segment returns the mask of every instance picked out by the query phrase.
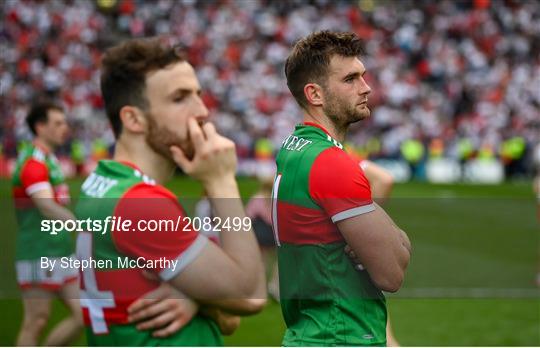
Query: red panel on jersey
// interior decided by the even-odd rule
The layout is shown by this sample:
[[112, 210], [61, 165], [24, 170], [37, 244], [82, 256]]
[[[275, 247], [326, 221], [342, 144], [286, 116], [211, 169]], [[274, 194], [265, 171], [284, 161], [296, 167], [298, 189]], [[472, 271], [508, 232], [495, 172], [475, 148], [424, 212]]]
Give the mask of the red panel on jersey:
[[[160, 186], [143, 183], [134, 186], [124, 194], [117, 204], [114, 214], [116, 218], [128, 219], [132, 221], [132, 225], [128, 231], [119, 231], [115, 230], [111, 232], [114, 243], [119, 251], [131, 257], [143, 257], [148, 260], [158, 260], [163, 257], [169, 260], [174, 260], [188, 248], [198, 237], [198, 233], [190, 229], [184, 231], [185, 225], [181, 218], [187, 215], [184, 211], [172, 193]], [[160, 230], [152, 232], [137, 229], [140, 220], [143, 228], [147, 226], [152, 227], [150, 221], [161, 221], [172, 220], [175, 228], [179, 216], [178, 230]], [[152, 269], [152, 271], [158, 272], [162, 269]]]
[[26, 189], [32, 185], [50, 181], [47, 167], [44, 163], [30, 157], [23, 165], [20, 172], [21, 186], [13, 187], [13, 193], [16, 209], [26, 209], [33, 208], [34, 204], [27, 193]]
[[342, 150], [336, 147], [331, 147], [321, 153], [315, 160], [310, 171], [309, 184], [309, 192], [314, 201], [331, 217], [341, 212], [372, 203], [371, 192], [369, 183], [359, 165], [355, 162]]
[[[112, 324], [127, 324], [127, 308], [136, 300], [159, 286], [158, 282], [147, 279], [139, 269], [119, 269], [117, 270], [109, 270], [105, 272], [95, 272], [97, 287], [98, 289], [105, 288], [113, 293], [115, 304], [114, 308], [105, 308], [103, 309], [106, 322]], [[86, 310], [85, 324], [90, 326], [91, 322], [86, 308], [82, 308]], [[101, 284], [107, 284], [103, 288]], [[80, 287], [84, 290], [84, 284]], [[83, 276], [79, 277], [83, 281]]]
[[324, 211], [312, 209], [288, 203], [280, 200], [277, 204], [277, 208], [279, 212], [278, 227], [278, 240], [281, 242], [295, 244], [320, 244], [331, 243], [343, 240], [343, 238], [336, 226]]
[[31, 158], [26, 161], [21, 170], [20, 177], [22, 185], [25, 190], [32, 185], [37, 183], [44, 182], [49, 182], [49, 176], [47, 166], [42, 162], [38, 161], [33, 158]]

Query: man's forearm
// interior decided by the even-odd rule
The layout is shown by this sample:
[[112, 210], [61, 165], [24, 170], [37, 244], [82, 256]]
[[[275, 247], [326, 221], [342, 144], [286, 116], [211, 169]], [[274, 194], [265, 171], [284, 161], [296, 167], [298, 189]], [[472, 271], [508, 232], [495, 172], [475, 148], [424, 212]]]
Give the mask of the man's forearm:
[[70, 210], [59, 204], [53, 198], [46, 195], [45, 194], [41, 195], [39, 193], [31, 197], [33, 202], [41, 214], [46, 218], [66, 221], [67, 220], [74, 220], [75, 218], [74, 214]]
[[400, 246], [396, 250], [398, 257], [399, 263], [403, 270], [405, 270], [409, 263], [412, 249], [411, 243], [406, 233], [402, 229], [398, 227], [388, 214], [382, 208], [378, 206], [381, 211], [387, 220], [393, 225], [395, 233], [397, 234], [400, 241]]
[[64, 220], [62, 221], [71, 220], [75, 220], [75, 217], [71, 211], [70, 211], [66, 208], [58, 204], [53, 203], [48, 205], [44, 208], [39, 211], [46, 217], [51, 219]]

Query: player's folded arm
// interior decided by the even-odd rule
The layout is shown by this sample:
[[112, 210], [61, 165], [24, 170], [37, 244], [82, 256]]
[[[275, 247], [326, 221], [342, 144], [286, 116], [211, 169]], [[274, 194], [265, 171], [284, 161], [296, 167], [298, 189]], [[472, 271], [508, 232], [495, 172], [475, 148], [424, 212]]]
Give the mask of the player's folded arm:
[[402, 246], [397, 228], [382, 209], [372, 200], [370, 186], [368, 181], [356, 162], [338, 148], [331, 148], [321, 153], [314, 162], [309, 180], [309, 188], [311, 197], [331, 218], [370, 276], [376, 286], [382, 290], [392, 292], [397, 291], [403, 282], [405, 265], [403, 261], [408, 259], [406, 251]]
[[341, 220], [336, 222], [338, 228], [351, 248], [352, 248], [360, 262], [368, 272], [373, 282], [379, 289], [390, 292], [395, 292], [400, 288], [403, 282], [405, 269], [408, 262], [407, 250], [402, 245], [398, 235], [395, 230], [395, 226], [388, 222], [382, 208], [378, 207], [370, 212]]
[[[257, 289], [253, 285], [254, 281], [249, 275], [244, 273], [228, 255], [214, 243], [208, 242], [196, 258], [174, 277], [169, 282], [191, 298], [208, 305], [219, 307], [231, 313], [242, 315], [258, 313], [263, 308], [266, 302], [264, 288]], [[265, 284], [263, 281], [256, 284]]]
[[[243, 271], [239, 265], [220, 248], [201, 234], [186, 226], [184, 219], [180, 219], [178, 230], [172, 231], [112, 231], [112, 237], [117, 248], [125, 254], [134, 257], [143, 257], [147, 259], [155, 259], [164, 258], [177, 261], [177, 267], [154, 270], [163, 281], [168, 281], [188, 297], [205, 304], [214, 305], [234, 313], [252, 313], [261, 309], [260, 302], [254, 301], [257, 297], [257, 282], [253, 275]], [[163, 188], [146, 184], [138, 184], [123, 196], [115, 211], [115, 215], [132, 221], [135, 227], [140, 220], [155, 221], [176, 220], [186, 214], [172, 193]]]

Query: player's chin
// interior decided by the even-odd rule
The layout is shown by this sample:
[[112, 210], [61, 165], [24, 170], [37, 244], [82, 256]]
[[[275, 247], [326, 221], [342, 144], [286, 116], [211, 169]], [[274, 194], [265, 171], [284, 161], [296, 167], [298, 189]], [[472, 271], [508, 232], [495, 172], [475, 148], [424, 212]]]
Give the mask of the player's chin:
[[370, 117], [370, 110], [367, 105], [363, 104], [359, 106], [361, 107], [360, 108], [359, 113], [360, 119], [365, 119], [369, 117]]
[[357, 108], [356, 112], [355, 113], [355, 117], [356, 121], [360, 121], [366, 119], [370, 117], [370, 112], [369, 108], [365, 107], [361, 107], [363, 108]]
[[164, 155], [172, 160], [172, 154], [170, 151], [170, 146], [178, 146], [189, 160], [192, 160], [194, 156], [194, 149], [191, 141], [187, 140], [182, 141], [175, 137], [174, 139], [167, 139], [169, 140], [162, 143], [151, 143], [150, 146], [155, 150], [161, 154]]
[[194, 150], [192, 146], [189, 146], [184, 152], [185, 156], [190, 160], [192, 160], [193, 159], [195, 154]]
[[58, 147], [62, 146], [67, 142], [67, 138], [65, 139], [59, 139], [53, 142], [54, 146]]
[[183, 152], [186, 157], [190, 160], [192, 160], [194, 157], [195, 153], [194, 148], [191, 142], [191, 141], [188, 140], [183, 142], [179, 145]]

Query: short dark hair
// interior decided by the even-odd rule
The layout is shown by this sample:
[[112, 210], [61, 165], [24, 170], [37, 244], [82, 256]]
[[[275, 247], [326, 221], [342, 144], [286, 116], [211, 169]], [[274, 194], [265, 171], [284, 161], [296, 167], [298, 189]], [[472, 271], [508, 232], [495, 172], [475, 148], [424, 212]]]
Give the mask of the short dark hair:
[[185, 61], [179, 46], [166, 46], [158, 37], [148, 39], [132, 39], [111, 48], [106, 51], [102, 60], [101, 89], [107, 115], [112, 127], [115, 137], [118, 138], [122, 129], [122, 125], [119, 114], [120, 110], [123, 106], [130, 105], [136, 106], [144, 110], [148, 107], [148, 102], [144, 94], [146, 77], [149, 72], [163, 68], [173, 63]]
[[49, 110], [55, 110], [63, 112], [63, 108], [58, 104], [50, 100], [40, 100], [32, 105], [26, 117], [26, 122], [31, 131], [35, 135], [37, 135], [36, 130], [36, 124], [41, 123], [48, 123], [48, 114]]
[[326, 83], [328, 75], [328, 68], [333, 55], [339, 55], [345, 57], [358, 57], [363, 51], [363, 42], [357, 35], [351, 32], [333, 32], [325, 30], [316, 32], [296, 42], [292, 50], [285, 63], [285, 73], [288, 87], [294, 97], [300, 106], [304, 107], [308, 104], [304, 94], [304, 86], [308, 83], [316, 82], [323, 85]]

